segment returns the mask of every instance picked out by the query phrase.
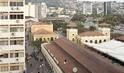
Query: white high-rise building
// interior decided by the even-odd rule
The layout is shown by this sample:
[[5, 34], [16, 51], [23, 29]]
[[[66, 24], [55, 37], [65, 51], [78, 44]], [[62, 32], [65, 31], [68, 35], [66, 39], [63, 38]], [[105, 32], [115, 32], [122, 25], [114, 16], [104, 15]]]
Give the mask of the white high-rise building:
[[27, 16], [34, 17], [39, 19], [44, 18], [48, 17], [47, 16], [48, 9], [46, 3], [42, 2], [43, 3], [33, 3], [29, 2], [29, 3], [25, 5], [25, 16]]
[[35, 10], [36, 5], [30, 2], [29, 3], [25, 5], [25, 16], [36, 17], [36, 8]]
[[41, 3], [41, 18], [46, 18], [47, 16], [47, 12], [48, 12], [46, 3], [42, 2], [44, 3]]
[[93, 9], [92, 11], [93, 7], [93, 3], [88, 1], [84, 1], [82, 2], [83, 6], [83, 14], [90, 15], [93, 13]]
[[24, 6], [25, 4], [25, 0], [0, 0], [0, 73], [23, 73], [25, 70], [25, 19], [24, 10], [25, 12]]

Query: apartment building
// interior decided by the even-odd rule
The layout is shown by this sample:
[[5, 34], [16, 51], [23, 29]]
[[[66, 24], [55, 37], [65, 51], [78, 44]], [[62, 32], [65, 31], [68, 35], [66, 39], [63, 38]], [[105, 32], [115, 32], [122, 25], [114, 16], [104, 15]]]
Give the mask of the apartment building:
[[24, 73], [25, 69], [25, 23], [24, 12], [24, 8], [25, 0], [0, 0], [0, 73]]

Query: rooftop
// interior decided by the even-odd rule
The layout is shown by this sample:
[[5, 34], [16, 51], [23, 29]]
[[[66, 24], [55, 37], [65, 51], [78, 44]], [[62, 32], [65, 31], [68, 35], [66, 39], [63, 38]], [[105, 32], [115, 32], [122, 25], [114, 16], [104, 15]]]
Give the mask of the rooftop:
[[[85, 47], [79, 46], [73, 43], [65, 38], [61, 38], [52, 43], [45, 46], [47, 50], [49, 50], [59, 62], [58, 64], [60, 67], [64, 72], [65, 73], [72, 73], [72, 71], [73, 67], [77, 67], [78, 71], [77, 73], [124, 73], [124, 69], [120, 69], [120, 68], [108, 62], [102, 57], [94, 52], [92, 52], [88, 49], [83, 48]], [[66, 59], [66, 64], [64, 64], [64, 62]]]
[[33, 31], [33, 35], [45, 35], [52, 34], [56, 34], [56, 33], [48, 31], [44, 29], [39, 29], [41, 30], [38, 30], [34, 32]]
[[79, 33], [80, 36], [103, 36], [105, 35], [100, 32], [94, 31], [88, 31], [86, 32]]
[[115, 58], [116, 59], [120, 60], [120, 61], [124, 62], [124, 43], [116, 40], [110, 40], [112, 41], [102, 43], [100, 44], [93, 44], [87, 43], [87, 45], [92, 47], [97, 50], [106, 54]]
[[122, 36], [115, 38], [120, 41], [124, 42], [124, 35]]

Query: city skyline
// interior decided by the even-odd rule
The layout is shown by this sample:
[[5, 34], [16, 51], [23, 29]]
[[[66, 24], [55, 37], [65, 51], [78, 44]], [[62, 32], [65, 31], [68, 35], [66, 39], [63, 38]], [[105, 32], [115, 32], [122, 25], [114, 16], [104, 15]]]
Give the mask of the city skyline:
[[79, 1], [96, 1], [101, 2], [112, 1], [123, 2], [124, 2], [124, 0], [76, 0]]

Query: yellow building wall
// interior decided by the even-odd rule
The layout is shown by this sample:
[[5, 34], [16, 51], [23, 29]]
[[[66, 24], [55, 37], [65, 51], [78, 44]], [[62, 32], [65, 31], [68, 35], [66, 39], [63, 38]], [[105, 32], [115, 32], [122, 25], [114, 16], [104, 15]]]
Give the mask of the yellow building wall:
[[[53, 41], [58, 38], [58, 35], [56, 34], [51, 34], [49, 35], [34, 35], [34, 42], [36, 39], [40, 39], [41, 37], [42, 41], [49, 42]], [[52, 37], [53, 39], [54, 40], [51, 39]]]

